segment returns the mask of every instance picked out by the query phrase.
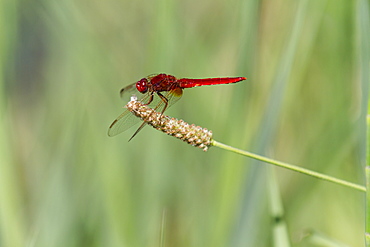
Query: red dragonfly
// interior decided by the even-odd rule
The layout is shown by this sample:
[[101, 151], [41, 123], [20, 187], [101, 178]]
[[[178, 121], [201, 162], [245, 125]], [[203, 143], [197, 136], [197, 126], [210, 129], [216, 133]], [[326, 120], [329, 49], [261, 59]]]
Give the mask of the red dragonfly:
[[[183, 89], [206, 85], [213, 85], [234, 83], [248, 79], [243, 77], [207, 78], [205, 79], [192, 79], [184, 78], [178, 79], [174, 76], [161, 73], [161, 74], [150, 75], [142, 79], [137, 82], [123, 88], [120, 92], [121, 98], [127, 99], [128, 103], [130, 97], [134, 94], [138, 96], [138, 100], [147, 105], [151, 108], [163, 114], [165, 110], [179, 100], [182, 95]], [[108, 136], [114, 136], [128, 129], [140, 121], [140, 119], [134, 116], [127, 108], [110, 126], [108, 130]], [[143, 123], [129, 140], [131, 140], [145, 125], [144, 121]], [[141, 93], [141, 98], [136, 94]]]

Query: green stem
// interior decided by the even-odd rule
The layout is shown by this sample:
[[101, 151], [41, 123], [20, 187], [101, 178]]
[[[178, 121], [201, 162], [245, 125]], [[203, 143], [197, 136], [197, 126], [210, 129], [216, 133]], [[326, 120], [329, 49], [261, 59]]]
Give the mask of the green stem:
[[[366, 183], [367, 189], [369, 189], [370, 190], [370, 144], [370, 115], [367, 115], [367, 146], [366, 162], [365, 171]], [[366, 193], [366, 234], [365, 232], [366, 241], [367, 245], [365, 246], [370, 246], [370, 193]]]
[[323, 174], [303, 168], [283, 162], [278, 161], [259, 155], [239, 149], [223, 144], [214, 140], [213, 139], [212, 145], [229, 151], [249, 157], [258, 160], [268, 163], [294, 171], [298, 172], [314, 177], [331, 182], [351, 188], [361, 191], [366, 192], [366, 187], [353, 183], [343, 180], [339, 179]]

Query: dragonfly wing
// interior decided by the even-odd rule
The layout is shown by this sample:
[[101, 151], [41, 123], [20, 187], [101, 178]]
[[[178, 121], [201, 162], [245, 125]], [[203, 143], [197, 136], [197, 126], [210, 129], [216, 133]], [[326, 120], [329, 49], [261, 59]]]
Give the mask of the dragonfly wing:
[[122, 114], [118, 116], [116, 120], [113, 121], [108, 130], [108, 136], [112, 136], [110, 137], [117, 135], [122, 132], [123, 132], [141, 121], [141, 120], [134, 115], [128, 110], [126, 109]]
[[120, 90], [120, 95], [121, 99], [125, 102], [129, 102], [132, 95], [137, 95], [135, 96], [139, 97], [143, 94], [136, 89], [136, 82], [125, 87]]
[[181, 97], [183, 93], [183, 90], [181, 88], [177, 88], [175, 89], [170, 91], [165, 95], [164, 95], [167, 99], [168, 100], [168, 104], [167, 108], [171, 106], [177, 102]]
[[[140, 122], [140, 119], [133, 115], [130, 111], [126, 109], [123, 113], [116, 118], [110, 126], [108, 130], [108, 136], [114, 136], [125, 131], [130, 128], [136, 124]], [[139, 92], [136, 88], [136, 84], [134, 83], [122, 89], [121, 89], [120, 93], [121, 97], [125, 102], [129, 102], [130, 101], [132, 96], [134, 95], [138, 97], [140, 101], [144, 102], [148, 102], [150, 98], [150, 94], [149, 93], [143, 94]]]
[[[130, 128], [142, 120], [134, 115], [128, 110], [126, 109], [122, 114], [117, 117], [110, 126], [108, 130], [108, 136], [114, 136]], [[141, 97], [140, 101], [145, 104], [147, 104], [151, 108], [159, 112], [162, 112], [166, 104], [157, 94], [158, 93], [153, 93], [153, 97], [152, 101], [148, 104], [151, 99], [151, 93], [146, 93]], [[182, 90], [183, 89], [179, 88], [174, 90], [168, 91], [162, 94], [167, 100], [168, 104], [166, 109], [171, 106], [181, 98], [182, 94]], [[120, 90], [124, 92], [124, 97], [128, 96], [132, 97], [132, 92], [135, 92], [132, 87], [132, 85]], [[135, 133], [135, 135], [146, 125], [142, 125]]]

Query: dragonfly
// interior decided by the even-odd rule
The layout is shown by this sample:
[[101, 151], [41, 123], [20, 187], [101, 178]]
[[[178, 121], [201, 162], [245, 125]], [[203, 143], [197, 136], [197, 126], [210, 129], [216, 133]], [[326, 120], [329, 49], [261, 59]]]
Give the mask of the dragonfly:
[[[174, 76], [162, 73], [158, 74], [150, 75], [140, 80], [121, 89], [120, 94], [121, 98], [128, 102], [131, 96], [135, 95], [139, 101], [158, 112], [164, 113], [168, 108], [178, 101], [181, 97], [185, 88], [190, 88], [207, 85], [214, 85], [234, 83], [248, 79], [244, 77], [234, 77], [212, 78], [198, 79], [182, 78], [178, 79]], [[139, 122], [141, 120], [135, 116], [127, 109], [123, 113], [116, 118], [109, 127], [108, 132], [108, 136], [114, 136], [123, 132]], [[129, 140], [136, 136], [139, 132], [146, 124], [144, 121]]]

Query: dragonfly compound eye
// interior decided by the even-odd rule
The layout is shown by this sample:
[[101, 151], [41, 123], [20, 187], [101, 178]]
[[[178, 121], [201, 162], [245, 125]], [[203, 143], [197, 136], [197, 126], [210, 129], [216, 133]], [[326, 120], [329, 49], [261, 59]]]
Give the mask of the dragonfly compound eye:
[[147, 85], [148, 81], [146, 78], [144, 78], [142, 79], [136, 83], [136, 87], [138, 91], [142, 93], [146, 93], [148, 89]]

